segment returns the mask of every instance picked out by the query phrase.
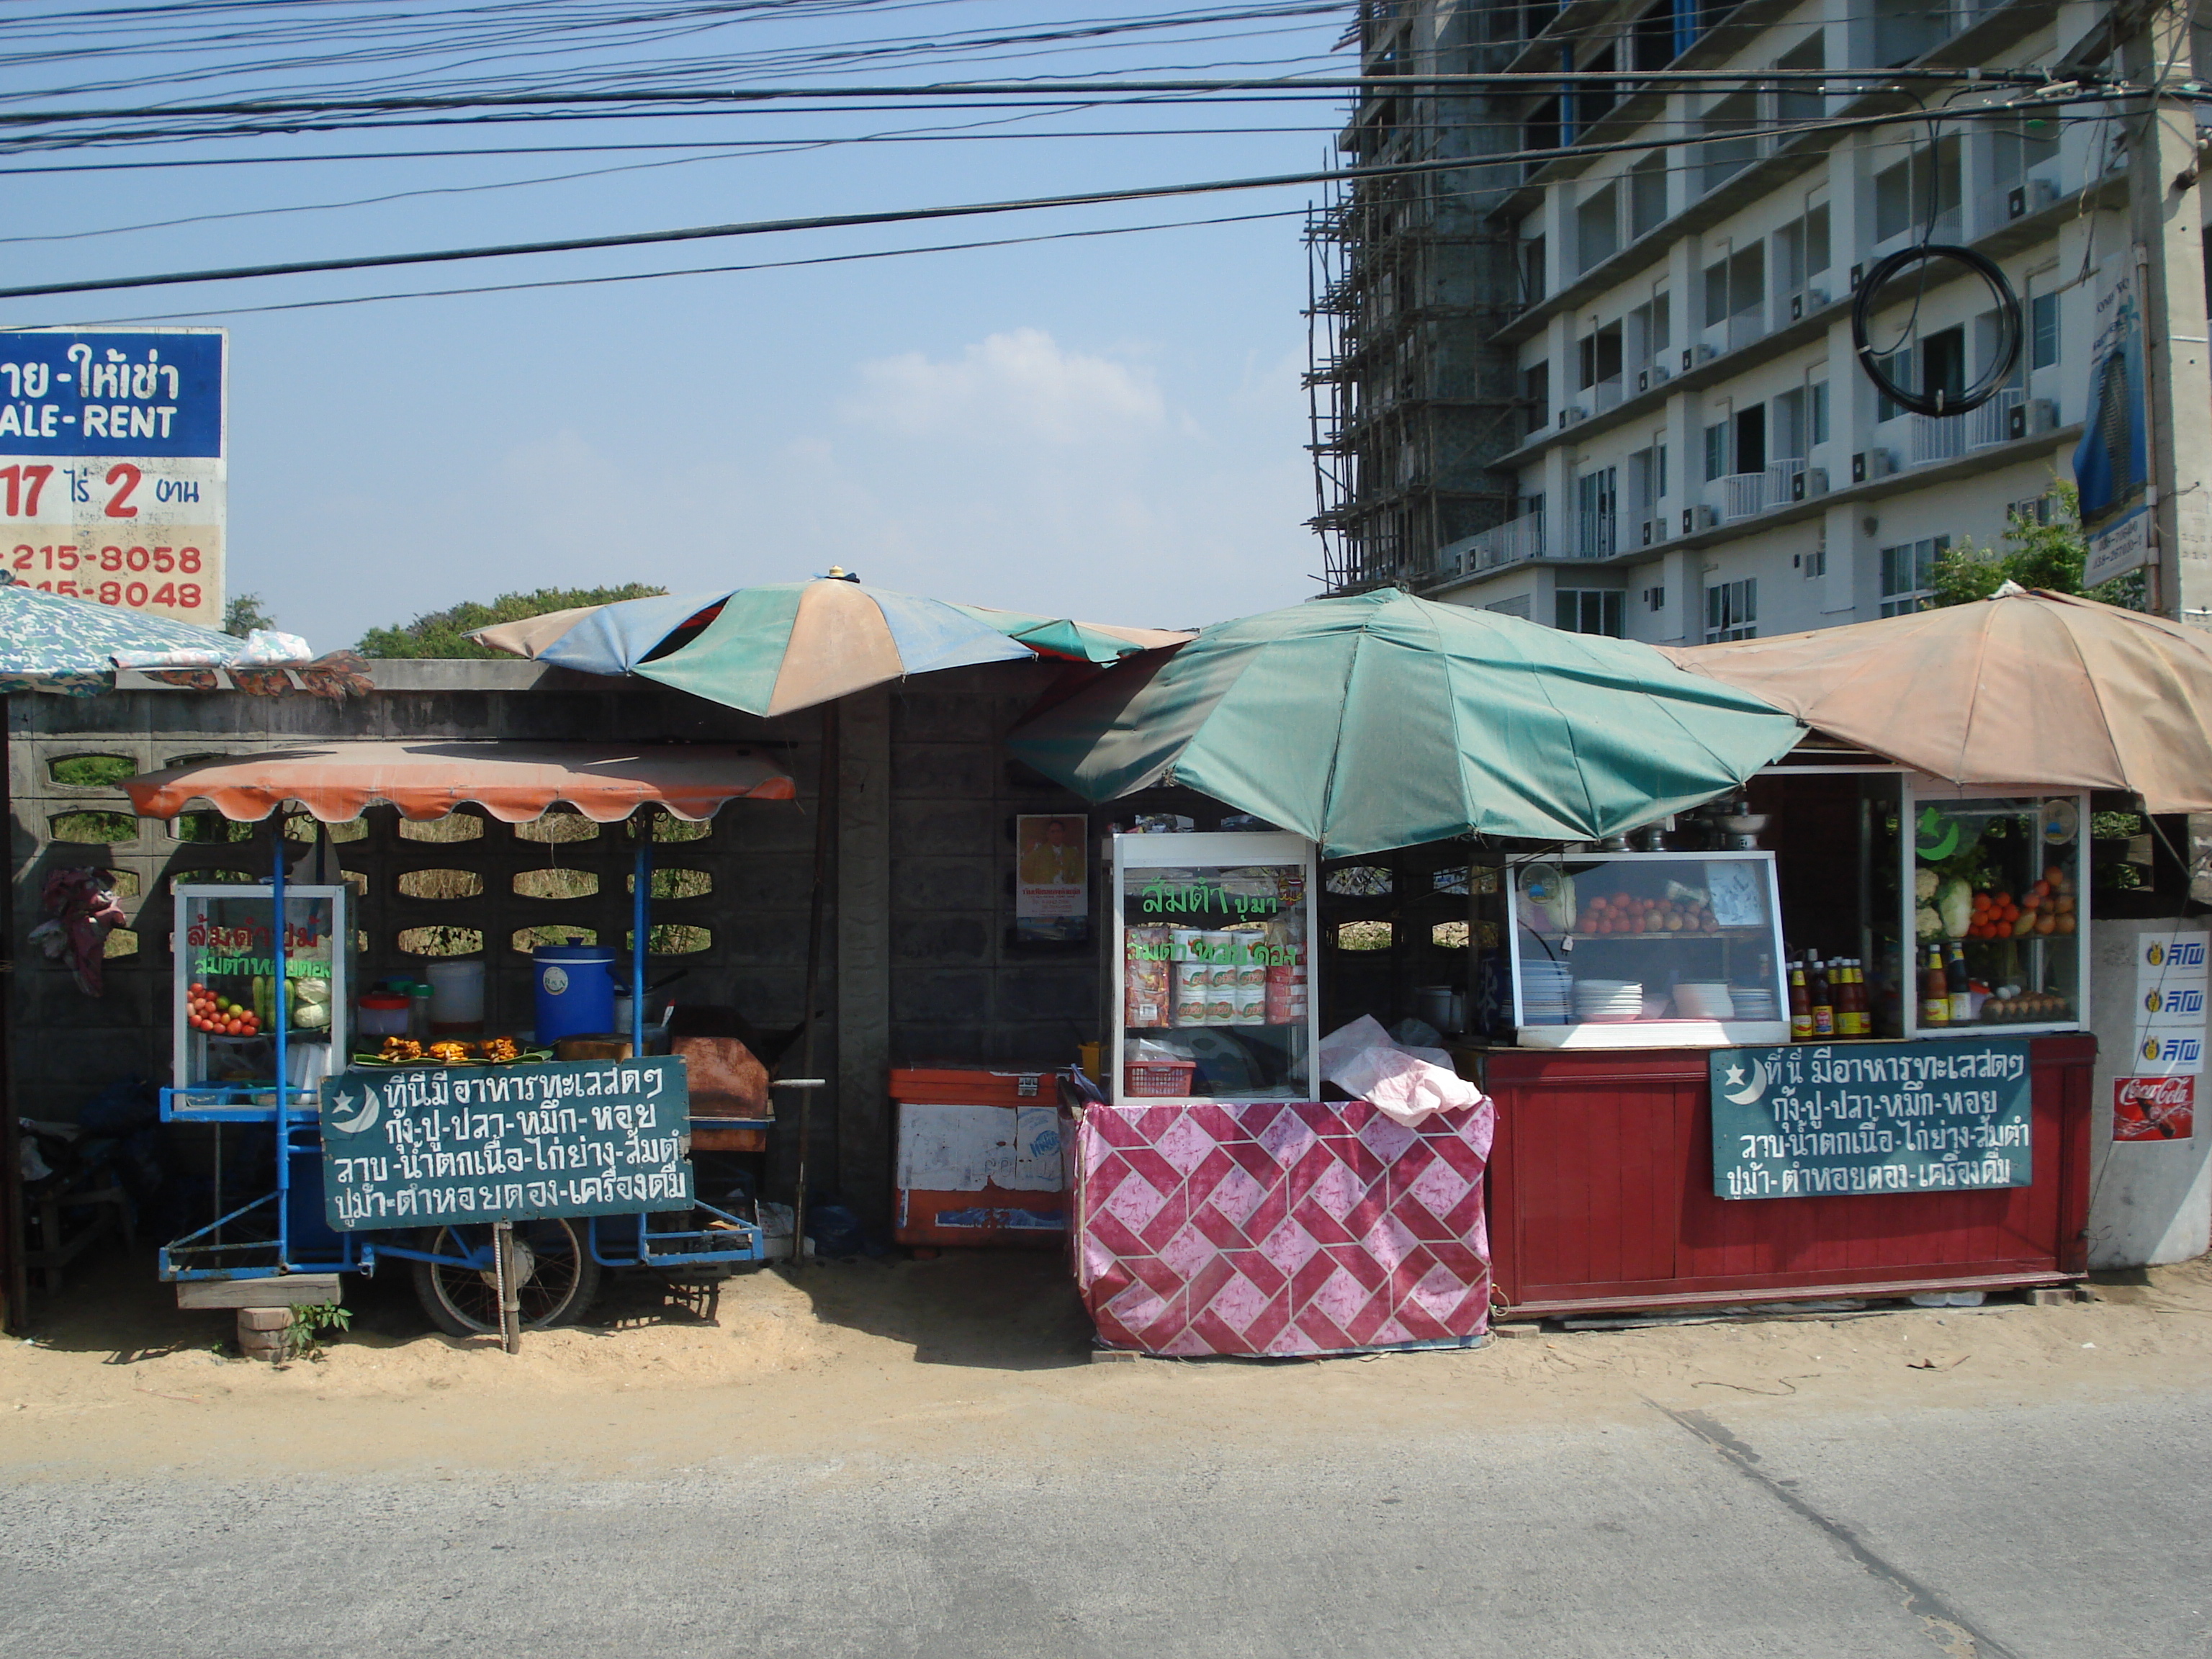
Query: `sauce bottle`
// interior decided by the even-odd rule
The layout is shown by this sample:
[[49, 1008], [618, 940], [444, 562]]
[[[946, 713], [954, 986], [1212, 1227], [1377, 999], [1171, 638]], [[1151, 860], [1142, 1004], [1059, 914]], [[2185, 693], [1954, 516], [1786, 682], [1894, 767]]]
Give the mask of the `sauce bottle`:
[[1971, 1024], [1973, 1020], [1972, 1006], [1968, 976], [1964, 959], [1962, 944], [1954, 943], [1948, 946], [1945, 970], [1949, 1006], [1950, 1023], [1955, 1024]]
[[1920, 1024], [1926, 1028], [1948, 1026], [1951, 1003], [1948, 983], [1939, 946], [1930, 944], [1921, 975], [1921, 999]]
[[1814, 1020], [1805, 969], [1802, 963], [1793, 963], [1790, 969], [1789, 985], [1789, 1006], [1792, 1041], [1799, 1042], [1809, 1041], [1814, 1034]]
[[1812, 960], [1809, 991], [1814, 1039], [1832, 1037], [1837, 1033], [1834, 994], [1826, 964], [1816, 957]]

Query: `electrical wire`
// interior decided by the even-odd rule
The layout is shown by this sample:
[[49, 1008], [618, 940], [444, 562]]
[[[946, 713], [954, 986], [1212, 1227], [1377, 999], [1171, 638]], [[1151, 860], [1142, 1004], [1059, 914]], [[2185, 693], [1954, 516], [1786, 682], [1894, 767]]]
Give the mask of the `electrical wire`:
[[[280, 262], [210, 270], [1, 287], [0, 298], [20, 298], [577, 252], [811, 230], [854, 228], [1298, 185], [1335, 185], [1373, 179], [1470, 170], [1630, 149], [1666, 148], [1647, 139], [1390, 165], [1114, 189], [998, 201], [768, 220], [459, 248]], [[1804, 131], [1851, 131], [1920, 118], [1917, 115], [1879, 114], [1765, 128], [1762, 137], [1789, 137]], [[1677, 145], [1740, 141], [1741, 131], [1677, 138]], [[2038, 104], [2105, 101], [2105, 94], [2084, 92]], [[1996, 106], [1989, 112], [2016, 113], [2016, 106]]]
[[299, 301], [95, 319], [82, 326], [105, 326], [186, 320], [198, 318], [256, 315], [421, 299], [459, 297], [645, 282], [689, 276], [744, 273], [864, 262], [914, 255], [982, 250], [1061, 241], [1303, 217], [1309, 210], [1300, 208], [1130, 226], [1097, 227], [1069, 231], [746, 263], [489, 284], [436, 289], [342, 296]]

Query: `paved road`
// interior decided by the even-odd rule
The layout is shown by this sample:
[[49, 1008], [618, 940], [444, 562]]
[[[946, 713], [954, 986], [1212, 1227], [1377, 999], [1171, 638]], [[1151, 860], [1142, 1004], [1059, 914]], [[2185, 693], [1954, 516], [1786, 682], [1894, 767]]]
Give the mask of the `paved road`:
[[[987, 1454], [927, 1462], [762, 1459], [647, 1480], [302, 1476], [279, 1482], [16, 1480], [0, 1500], [0, 1652], [22, 1659], [151, 1656], [931, 1656], [1055, 1659], [1057, 1656], [1981, 1656], [1981, 1659], [2212, 1655], [2212, 1394], [2127, 1390], [2107, 1410], [2073, 1404], [1784, 1416], [1721, 1406], [1598, 1428], [1442, 1437], [1419, 1423], [1358, 1448], [1314, 1441], [1287, 1420], [1272, 1443], [1087, 1445], [1042, 1466]], [[741, 1444], [742, 1421], [701, 1427]]]

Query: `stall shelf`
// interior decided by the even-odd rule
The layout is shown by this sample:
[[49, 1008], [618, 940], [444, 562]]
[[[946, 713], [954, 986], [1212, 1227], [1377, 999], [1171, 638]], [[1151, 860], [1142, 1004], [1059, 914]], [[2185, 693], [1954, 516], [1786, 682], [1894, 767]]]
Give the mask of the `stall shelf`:
[[2094, 1037], [2051, 1034], [2030, 1039], [2033, 1184], [2019, 1188], [1936, 1194], [1888, 1194], [1733, 1202], [1715, 1196], [1708, 1058], [1701, 1050], [1659, 1050], [1579, 1054], [1495, 1048], [1480, 1056], [1479, 1069], [1498, 1109], [1498, 1131], [1490, 1171], [1499, 1299], [1518, 1314], [1552, 1314], [2064, 1284], [2085, 1273]]
[[1514, 912], [1509, 938], [1512, 981], [1512, 1022], [1523, 1047], [1586, 1048], [1705, 1047], [1788, 1041], [1787, 994], [1779, 973], [1784, 951], [1772, 854], [1759, 850], [1687, 853], [1596, 853], [1534, 858], [1517, 862], [1510, 871]]
[[1318, 1006], [1310, 991], [1315, 905], [1315, 844], [1296, 834], [1259, 832], [1114, 836], [1108, 839], [1113, 895], [1107, 948], [1119, 972], [1108, 975], [1111, 1034], [1109, 1089], [1113, 1099], [1194, 1097], [1259, 1100], [1319, 1099], [1310, 1062], [1318, 1038]]

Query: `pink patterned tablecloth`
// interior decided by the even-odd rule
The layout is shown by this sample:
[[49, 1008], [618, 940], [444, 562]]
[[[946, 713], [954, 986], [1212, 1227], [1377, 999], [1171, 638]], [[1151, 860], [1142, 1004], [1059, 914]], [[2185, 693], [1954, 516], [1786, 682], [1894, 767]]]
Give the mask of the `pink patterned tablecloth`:
[[1487, 1329], [1490, 1269], [1482, 1180], [1495, 1120], [1487, 1100], [1475, 1107], [1436, 1114], [1409, 1130], [1365, 1103], [1179, 1103], [1087, 1108], [1074, 1136], [1075, 1273], [1087, 1308], [1105, 1345], [1164, 1355], [1274, 1356], [1358, 1352], [1399, 1346], [1472, 1343]]

